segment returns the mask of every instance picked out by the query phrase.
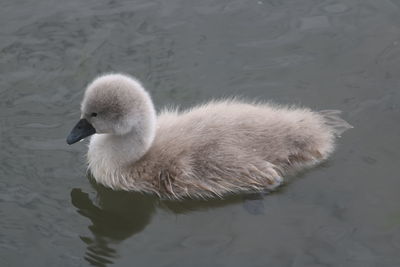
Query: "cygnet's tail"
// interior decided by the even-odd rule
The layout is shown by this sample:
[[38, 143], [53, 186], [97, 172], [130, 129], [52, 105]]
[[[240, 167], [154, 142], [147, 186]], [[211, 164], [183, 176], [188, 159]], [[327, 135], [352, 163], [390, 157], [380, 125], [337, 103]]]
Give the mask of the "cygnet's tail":
[[342, 112], [339, 110], [323, 110], [318, 112], [320, 113], [318, 114], [322, 115], [325, 121], [325, 124], [332, 128], [334, 132], [335, 136], [340, 137], [342, 133], [349, 129], [354, 128], [354, 127], [344, 120], [339, 116]]

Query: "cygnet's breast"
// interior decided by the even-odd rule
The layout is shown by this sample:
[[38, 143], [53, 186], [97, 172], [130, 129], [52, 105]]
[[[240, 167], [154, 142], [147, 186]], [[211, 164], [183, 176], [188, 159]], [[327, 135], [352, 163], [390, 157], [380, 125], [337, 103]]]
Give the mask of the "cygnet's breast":
[[118, 188], [120, 177], [122, 176], [121, 172], [122, 170], [120, 165], [118, 161], [118, 156], [111, 145], [108, 141], [108, 135], [94, 135], [90, 141], [87, 157], [88, 157], [88, 162], [89, 168], [92, 174], [97, 182], [110, 187], [114, 188]]

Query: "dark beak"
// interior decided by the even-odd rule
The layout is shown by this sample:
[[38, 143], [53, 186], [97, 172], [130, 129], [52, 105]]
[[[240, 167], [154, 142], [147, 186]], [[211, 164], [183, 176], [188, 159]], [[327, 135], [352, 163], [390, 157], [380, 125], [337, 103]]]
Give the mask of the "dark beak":
[[94, 127], [85, 119], [81, 119], [75, 126], [70, 133], [67, 138], [67, 143], [70, 145], [75, 143], [87, 137], [96, 133], [96, 131]]

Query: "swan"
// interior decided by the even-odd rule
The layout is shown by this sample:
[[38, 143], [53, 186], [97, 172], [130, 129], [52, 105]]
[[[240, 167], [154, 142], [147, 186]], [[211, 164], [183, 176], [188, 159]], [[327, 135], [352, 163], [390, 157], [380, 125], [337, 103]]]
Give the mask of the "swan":
[[87, 154], [88, 168], [96, 182], [116, 190], [135, 191], [155, 194], [162, 198], [174, 199], [223, 197], [228, 194], [273, 190], [283, 183], [283, 176], [317, 164], [326, 159], [334, 150], [336, 137], [352, 126], [339, 117], [339, 111], [331, 110], [316, 112], [306, 108], [283, 106], [270, 103], [255, 103], [238, 100], [216, 100], [182, 111], [175, 109], [165, 109], [157, 115], [150, 95], [136, 78], [123, 74], [114, 73], [100, 76], [95, 79], [86, 88], [81, 105], [81, 118], [67, 138], [67, 144], [73, 144], [91, 135]]

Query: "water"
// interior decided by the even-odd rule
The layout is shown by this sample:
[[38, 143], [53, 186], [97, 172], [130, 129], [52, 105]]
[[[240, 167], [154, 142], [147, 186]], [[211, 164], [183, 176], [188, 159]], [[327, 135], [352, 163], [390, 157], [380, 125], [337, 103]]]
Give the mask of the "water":
[[[147, 1], [56, 1], [48, 0], [26, 1], [19, 0], [0, 2], [0, 167], [0, 266], [207, 266], [400, 266], [400, 203], [398, 165], [400, 157], [400, 59], [400, 5], [398, 1], [315, 0]], [[97, 74], [108, 71], [121, 71], [136, 75], [151, 92], [157, 106], [178, 105], [185, 107], [214, 98], [236, 95], [251, 99], [271, 100], [281, 103], [306, 105], [316, 109], [339, 109], [344, 111], [344, 117], [356, 127], [344, 134], [333, 157], [320, 167], [293, 178], [288, 185], [265, 197], [233, 197], [225, 200], [173, 202], [161, 201], [154, 197], [111, 191], [93, 184], [86, 178], [84, 158], [86, 146], [82, 143], [67, 147], [64, 139], [79, 116], [79, 105], [85, 84]]]

